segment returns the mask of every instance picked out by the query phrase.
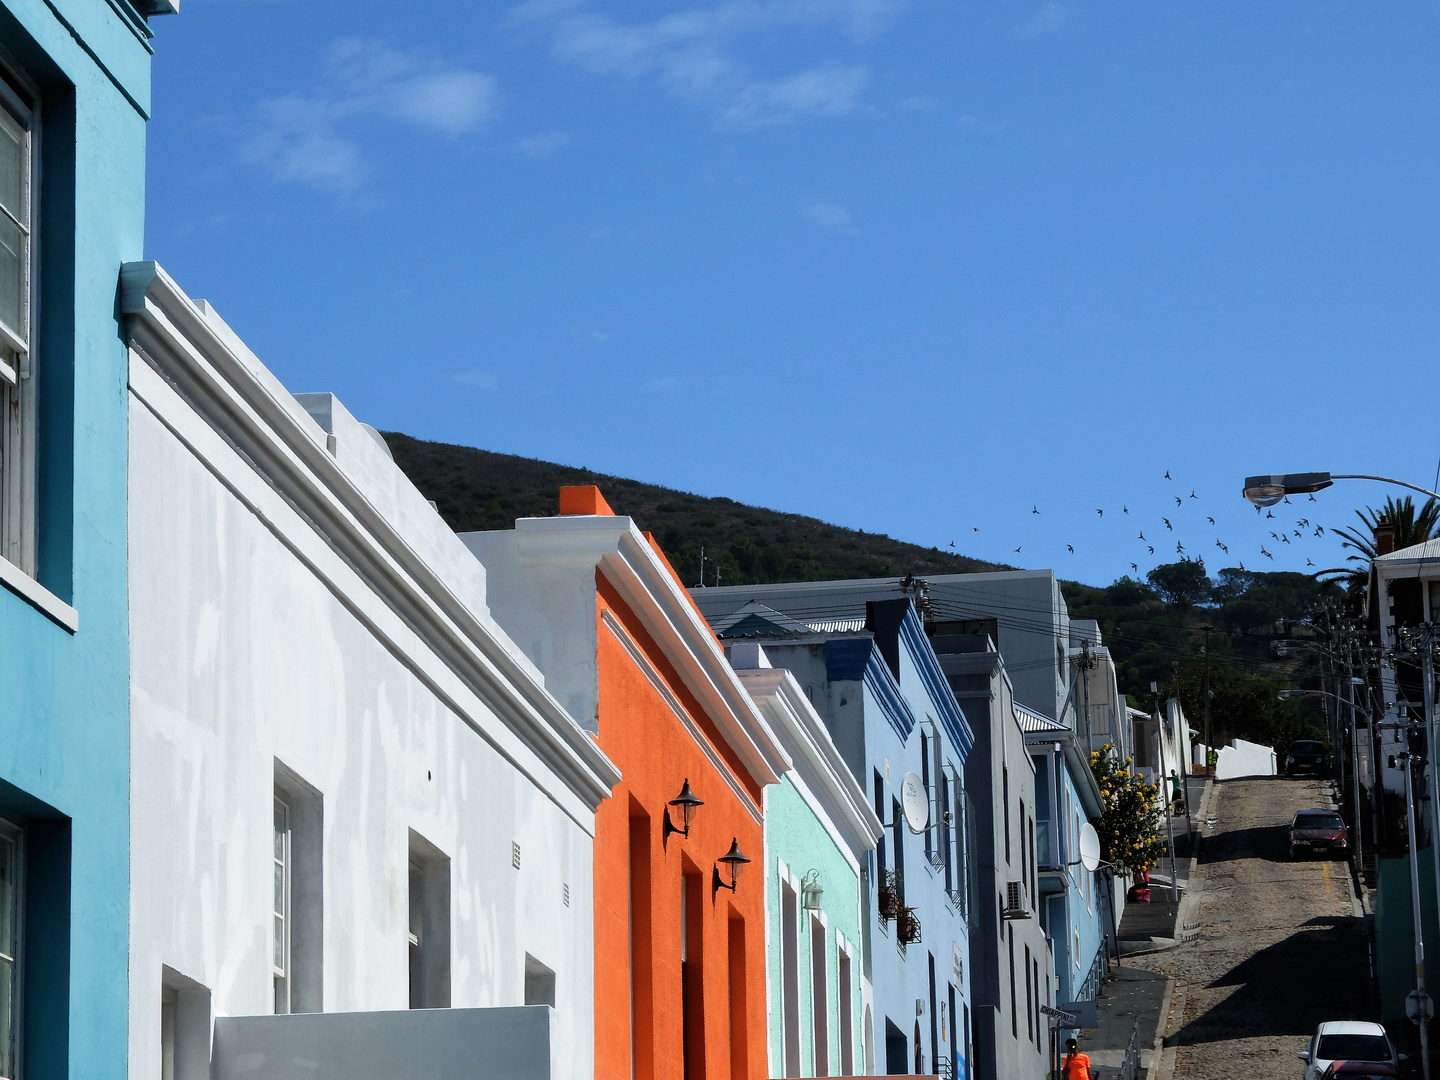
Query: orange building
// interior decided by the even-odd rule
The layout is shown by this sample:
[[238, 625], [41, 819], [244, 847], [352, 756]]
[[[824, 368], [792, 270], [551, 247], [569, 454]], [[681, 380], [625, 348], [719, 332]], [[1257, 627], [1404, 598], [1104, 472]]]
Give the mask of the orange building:
[[[595, 1078], [608, 1080], [757, 1080], [767, 1075], [762, 790], [790, 765], [662, 552], [628, 518], [616, 517], [595, 487], [562, 488], [560, 517], [518, 520], [515, 529], [461, 536], [486, 566], [490, 610], [545, 676], [546, 686], [592, 734], [623, 777], [596, 815], [593, 884], [595, 955]], [[735, 851], [755, 860], [754, 873], [731, 886], [736, 863], [725, 858]], [[687, 807], [682, 788], [701, 803]]]

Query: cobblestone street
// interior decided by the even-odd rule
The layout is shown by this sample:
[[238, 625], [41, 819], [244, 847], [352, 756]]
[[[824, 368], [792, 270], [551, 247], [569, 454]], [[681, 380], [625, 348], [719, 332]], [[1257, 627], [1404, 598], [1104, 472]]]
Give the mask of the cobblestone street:
[[1171, 951], [1139, 957], [1127, 962], [1176, 978], [1165, 1045], [1177, 1080], [1246, 1080], [1256, 1077], [1299, 1078], [1304, 1068], [1295, 1056], [1322, 1019], [1368, 1018], [1368, 950], [1345, 863], [1320, 860], [1289, 862], [1286, 829], [1297, 809], [1332, 806], [1328, 782], [1253, 779], [1226, 782], [1214, 788], [1206, 814], [1214, 823], [1205, 831], [1194, 881], [1198, 903], [1186, 908], [1191, 940]]

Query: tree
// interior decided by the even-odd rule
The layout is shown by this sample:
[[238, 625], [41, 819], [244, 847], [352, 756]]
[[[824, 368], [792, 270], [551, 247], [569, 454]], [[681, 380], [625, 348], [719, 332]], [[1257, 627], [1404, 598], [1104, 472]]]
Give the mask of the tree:
[[1411, 495], [1398, 499], [1390, 496], [1380, 511], [1368, 506], [1365, 511], [1355, 511], [1364, 529], [1335, 528], [1331, 530], [1342, 538], [1342, 546], [1356, 551], [1346, 561], [1360, 564], [1350, 569], [1336, 568], [1320, 573], [1345, 574], [1352, 594], [1365, 587], [1368, 581], [1370, 564], [1378, 553], [1375, 549], [1374, 532], [1383, 522], [1395, 527], [1395, 550], [1420, 544], [1435, 537], [1440, 520], [1440, 506], [1435, 499], [1428, 499], [1417, 514]]
[[1169, 603], [1183, 611], [1210, 598], [1212, 587], [1202, 560], [1194, 560], [1160, 565], [1148, 572], [1147, 579], [1153, 588]]
[[1157, 865], [1163, 853], [1160, 825], [1163, 803], [1158, 785], [1148, 784], [1132, 767], [1131, 759], [1118, 760], [1110, 744], [1090, 754], [1090, 767], [1101, 792], [1104, 809], [1097, 830], [1100, 839], [1102, 860], [1115, 864], [1122, 873], [1146, 871]]

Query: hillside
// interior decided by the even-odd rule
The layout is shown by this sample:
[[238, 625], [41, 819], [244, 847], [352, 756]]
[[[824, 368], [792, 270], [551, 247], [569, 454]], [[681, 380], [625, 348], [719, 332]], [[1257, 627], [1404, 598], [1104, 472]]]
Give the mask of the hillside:
[[705, 584], [731, 584], [840, 579], [987, 571], [1006, 567], [800, 516], [742, 504], [725, 497], [706, 497], [574, 467], [478, 449], [416, 439], [400, 433], [386, 432], [385, 437], [397, 463], [457, 532], [510, 528], [518, 517], [555, 515], [558, 511], [558, 489], [563, 485], [596, 484], [618, 514], [632, 516], [640, 527], [653, 533], [682, 577], [689, 583], [699, 582], [701, 546], [705, 553]]

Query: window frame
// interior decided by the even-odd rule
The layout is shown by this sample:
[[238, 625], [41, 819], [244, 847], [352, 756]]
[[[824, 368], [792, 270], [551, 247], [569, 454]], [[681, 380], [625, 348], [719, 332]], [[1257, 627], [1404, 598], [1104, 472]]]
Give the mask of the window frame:
[[[0, 346], [14, 351], [14, 363], [0, 355], [0, 557], [32, 579], [36, 578], [38, 537], [37, 489], [38, 485], [36, 339], [39, 306], [38, 285], [40, 277], [41, 105], [39, 90], [5, 52], [0, 49], [0, 107], [24, 133], [27, 147], [24, 168], [24, 222], [1, 210], [22, 231], [26, 242], [22, 265], [22, 328], [10, 328], [0, 322]], [[19, 405], [15, 410], [9, 408], [12, 399]]]
[[23, 947], [25, 938], [24, 906], [26, 851], [24, 829], [16, 822], [0, 815], [0, 836], [10, 841], [13, 846], [14, 886], [11, 898], [12, 909], [10, 913], [12, 940], [9, 944], [11, 965], [11, 1028], [9, 1035], [11, 1045], [12, 1073], [3, 1080], [15, 1080], [23, 1075], [25, 977]]
[[[285, 1015], [291, 1012], [291, 931], [293, 867], [293, 813], [290, 805], [277, 791], [273, 798], [274, 815], [272, 821], [272, 869], [277, 874], [280, 891], [280, 906], [276, 911], [272, 896], [272, 937], [271, 968], [273, 999], [273, 1010], [276, 1015]], [[281, 849], [278, 855], [274, 849], [274, 840], [278, 835]], [[276, 963], [276, 953], [280, 955], [280, 963]]]

